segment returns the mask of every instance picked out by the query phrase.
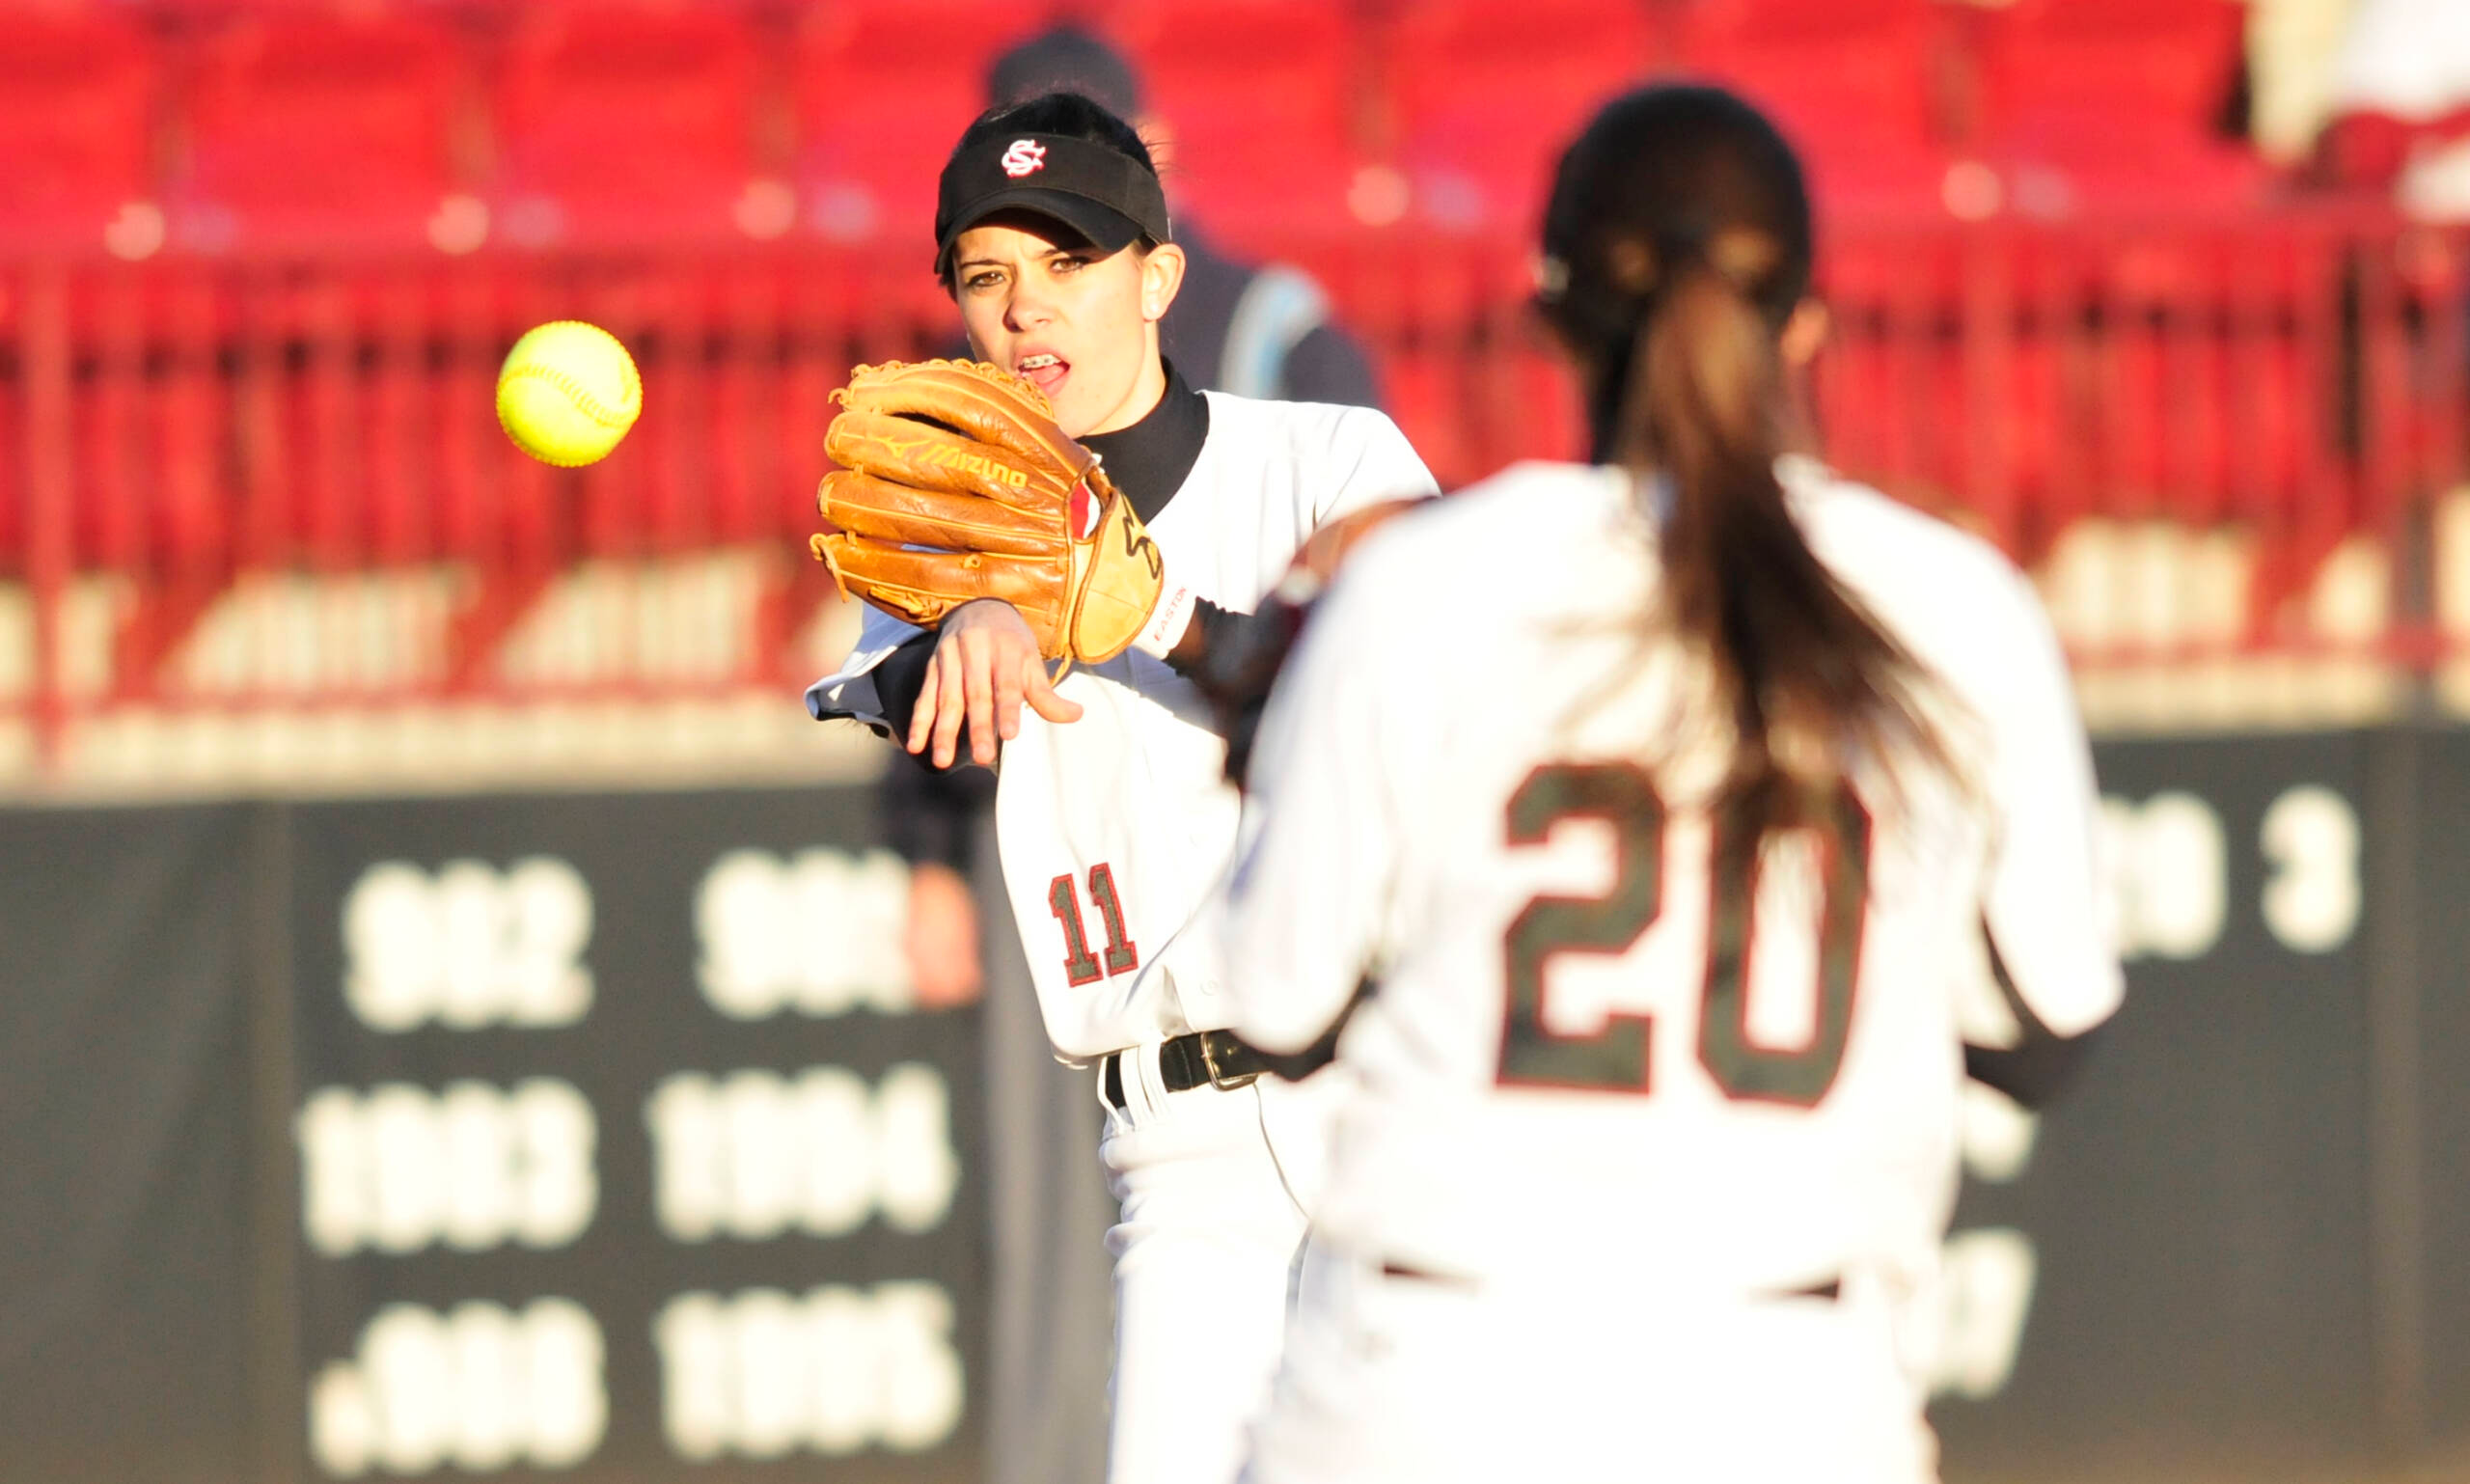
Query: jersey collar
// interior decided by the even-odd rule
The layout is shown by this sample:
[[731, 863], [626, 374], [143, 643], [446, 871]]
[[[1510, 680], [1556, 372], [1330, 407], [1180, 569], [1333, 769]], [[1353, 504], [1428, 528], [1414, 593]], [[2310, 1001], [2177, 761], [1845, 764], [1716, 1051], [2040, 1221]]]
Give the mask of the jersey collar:
[[1087, 435], [1079, 441], [1102, 458], [1107, 475], [1144, 523], [1153, 522], [1182, 486], [1198, 458], [1209, 430], [1208, 399], [1185, 381], [1170, 360], [1165, 363], [1167, 386], [1158, 405], [1137, 423], [1110, 433]]

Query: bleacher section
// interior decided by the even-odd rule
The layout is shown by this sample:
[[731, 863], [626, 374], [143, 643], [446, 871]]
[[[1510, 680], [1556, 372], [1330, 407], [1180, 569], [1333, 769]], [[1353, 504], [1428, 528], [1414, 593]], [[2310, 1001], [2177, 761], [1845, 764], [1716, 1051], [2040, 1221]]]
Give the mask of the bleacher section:
[[[2219, 122], [2236, 81], [2242, 5], [2222, 0], [1128, 0], [1100, 7], [929, 0], [622, 4], [562, 0], [203, 0], [16, 6], [0, 13], [0, 725], [43, 742], [130, 707], [214, 711], [778, 690], [810, 670], [835, 618], [827, 583], [801, 558], [829, 393], [853, 363], [939, 345], [951, 315], [922, 261], [935, 173], [1000, 49], [1079, 8], [1139, 62], [1177, 207], [1233, 245], [1307, 266], [1375, 353], [1393, 410], [1447, 483], [1578, 448], [1572, 390], [1525, 308], [1528, 249], [1552, 151], [1600, 97], [1649, 75], [1712, 76], [1770, 105], [1806, 152], [1827, 227], [1822, 277], [1836, 321], [1812, 409], [1837, 462], [1983, 531], [2042, 569], [2079, 656], [2096, 667], [2364, 665], [2382, 676], [2433, 666], [2466, 599], [2448, 586], [2400, 602], [2399, 557], [2457, 482], [2470, 406], [2470, 244], [2342, 203], [2301, 201]], [[495, 360], [523, 325], [567, 314], [607, 323], [638, 351], [650, 410], [618, 458], [578, 474], [542, 470], [508, 451], [487, 412]], [[727, 643], [608, 638], [610, 593], [684, 591]], [[290, 658], [249, 660], [251, 637], [289, 636]], [[2201, 688], [2159, 684], [2155, 718]]]
[[[1264, 240], [1392, 222], [1511, 234], [1525, 231], [1551, 151], [1592, 104], [1628, 82], [1658, 73], [1691, 72], [1742, 87], [1776, 112], [1813, 161], [1820, 192], [1844, 210], [1940, 214], [1954, 167], [1962, 214], [2100, 215], [2125, 208], [2255, 206], [2272, 182], [2217, 124], [2236, 80], [2243, 6], [2236, 0], [2018, 0], [1997, 7], [1916, 0], [1128, 0], [1103, 6], [946, 0], [408, 1], [328, 6], [309, 0], [188, 0], [79, 5], [11, 0], [1, 161], [7, 239], [105, 252], [104, 230], [127, 203], [162, 204], [177, 229], [159, 243], [129, 235], [117, 252], [337, 252], [428, 243], [440, 250], [818, 237], [900, 243], [917, 235], [920, 180], [976, 108], [985, 62], [1029, 30], [1085, 9], [1145, 69], [1190, 202]], [[1352, 188], [1366, 169], [1403, 177], [1407, 210]], [[2011, 190], [1969, 188], [1984, 169]]]

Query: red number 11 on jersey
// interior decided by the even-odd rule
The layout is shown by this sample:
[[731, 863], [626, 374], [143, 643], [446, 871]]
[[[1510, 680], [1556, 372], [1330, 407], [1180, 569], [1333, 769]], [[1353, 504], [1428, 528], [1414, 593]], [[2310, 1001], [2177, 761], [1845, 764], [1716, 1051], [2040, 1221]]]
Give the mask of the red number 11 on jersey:
[[[1067, 952], [1065, 962], [1069, 982], [1076, 986], [1094, 982], [1103, 976], [1098, 958], [1091, 952], [1085, 932], [1074, 875], [1068, 872], [1055, 877], [1049, 889], [1050, 909], [1062, 927]], [[1139, 967], [1138, 946], [1128, 938], [1121, 904], [1109, 864], [1101, 863], [1088, 869], [1088, 893], [1103, 917], [1108, 935], [1103, 975], [1108, 977], [1129, 972]]]

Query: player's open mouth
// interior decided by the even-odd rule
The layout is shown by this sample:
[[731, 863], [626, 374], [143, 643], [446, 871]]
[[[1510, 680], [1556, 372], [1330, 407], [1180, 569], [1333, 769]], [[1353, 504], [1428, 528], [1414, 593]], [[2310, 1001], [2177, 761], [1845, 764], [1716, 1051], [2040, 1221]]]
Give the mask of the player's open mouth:
[[1051, 353], [1040, 353], [1022, 358], [1015, 366], [1016, 372], [1052, 397], [1067, 376], [1070, 369], [1069, 363]]

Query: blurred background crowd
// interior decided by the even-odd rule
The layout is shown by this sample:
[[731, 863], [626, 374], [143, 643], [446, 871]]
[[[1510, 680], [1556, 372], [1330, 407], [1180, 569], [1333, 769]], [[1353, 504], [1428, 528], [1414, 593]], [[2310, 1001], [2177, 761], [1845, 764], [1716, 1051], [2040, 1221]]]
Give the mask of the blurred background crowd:
[[[2453, 697], [2456, 638], [2470, 629], [2470, 529], [2456, 504], [2470, 376], [2461, 218], [2470, 218], [2470, 9], [2454, 0], [1136, 0], [1107, 5], [931, 0], [586, 4], [578, 0], [12, 2], [0, 38], [0, 780], [18, 789], [178, 787], [255, 778], [866, 768], [781, 702], [846, 642], [848, 615], [803, 554], [829, 392], [853, 363], [947, 346], [953, 318], [927, 270], [926, 225], [943, 152], [993, 92], [997, 58], [1046, 31], [1157, 140], [1184, 232], [1228, 267], [1169, 351], [1221, 386], [1386, 403], [1447, 484], [1574, 445], [1570, 393], [1524, 310], [1531, 221], [1557, 141], [1598, 97], [1635, 78], [1682, 72], [1727, 81], [1773, 110], [1808, 155], [1825, 215], [1823, 276], [1837, 328], [1814, 396], [1836, 462], [1991, 534], [2034, 568], [2081, 664], [2096, 723], [2116, 728], [2358, 719]], [[529, 467], [488, 424], [487, 380], [514, 332], [557, 315], [604, 322], [637, 351], [649, 411], [618, 458], [574, 475]]]

